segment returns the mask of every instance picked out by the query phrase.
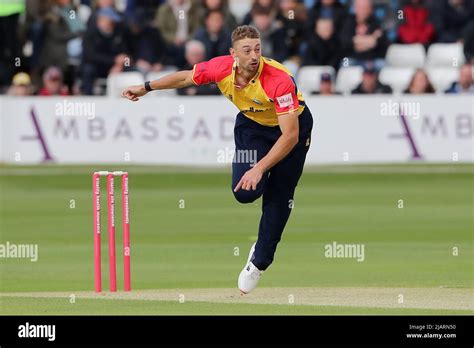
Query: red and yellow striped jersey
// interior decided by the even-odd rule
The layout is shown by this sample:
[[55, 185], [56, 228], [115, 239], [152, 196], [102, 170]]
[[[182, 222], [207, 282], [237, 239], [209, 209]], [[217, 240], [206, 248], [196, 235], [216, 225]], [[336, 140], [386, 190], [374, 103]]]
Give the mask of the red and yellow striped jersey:
[[278, 126], [278, 116], [288, 113], [295, 112], [299, 115], [304, 109], [304, 99], [300, 91], [298, 91], [295, 80], [288, 69], [276, 61], [268, 58], [261, 57], [258, 71], [246, 87], [241, 88], [235, 84], [236, 63], [231, 55], [216, 57], [208, 61], [195, 64], [193, 70], [193, 82], [197, 85], [212, 83], [216, 83], [222, 94], [232, 101], [245, 116], [265, 126]]

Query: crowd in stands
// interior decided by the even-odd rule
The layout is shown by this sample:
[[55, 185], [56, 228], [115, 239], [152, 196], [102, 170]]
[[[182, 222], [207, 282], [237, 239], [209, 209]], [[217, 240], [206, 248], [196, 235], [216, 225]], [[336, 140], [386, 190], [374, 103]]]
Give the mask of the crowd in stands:
[[[261, 33], [262, 55], [278, 60], [296, 75], [303, 66], [331, 66], [336, 74], [344, 67], [358, 66], [362, 67], [362, 79], [352, 94], [392, 93], [391, 87], [379, 81], [379, 72], [386, 64], [387, 49], [394, 44], [421, 44], [426, 51], [433, 43], [463, 43], [464, 63], [459, 64], [459, 78], [445, 93], [474, 93], [472, 73], [474, 61], [474, 0], [43, 0], [4, 0], [0, 6], [0, 93], [12, 95], [82, 95], [105, 94], [105, 81], [113, 74], [134, 71], [144, 75], [182, 69], [192, 69], [193, 65], [216, 56], [229, 54], [232, 30], [239, 24], [254, 25]], [[418, 94], [436, 92], [424, 67], [418, 67], [404, 93]], [[319, 84], [317, 94], [336, 94], [333, 74], [324, 73], [314, 77], [314, 83]], [[181, 95], [207, 95], [220, 94], [215, 85], [192, 86], [177, 92]]]

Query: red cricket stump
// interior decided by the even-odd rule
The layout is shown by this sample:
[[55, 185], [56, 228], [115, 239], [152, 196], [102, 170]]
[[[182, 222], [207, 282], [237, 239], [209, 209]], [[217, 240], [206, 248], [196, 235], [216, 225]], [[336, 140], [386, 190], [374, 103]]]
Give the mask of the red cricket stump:
[[123, 247], [124, 269], [124, 291], [131, 291], [131, 271], [130, 256], [131, 252], [130, 245], [130, 226], [129, 203], [129, 196], [128, 177], [128, 173], [124, 172], [122, 176], [122, 211], [123, 233]]
[[94, 230], [94, 264], [95, 286], [95, 292], [101, 292], [101, 238], [100, 234], [101, 230], [100, 221], [100, 173], [93, 173], [93, 208]]
[[110, 172], [107, 176], [108, 210], [108, 233], [109, 255], [109, 262], [110, 284], [110, 291], [113, 292], [117, 291], [116, 270], [116, 263], [115, 222], [115, 201], [114, 190], [114, 174]]
[[131, 252], [130, 245], [130, 224], [129, 201], [128, 173], [120, 171], [111, 172], [107, 171], [99, 171], [93, 173], [93, 207], [94, 229], [94, 279], [96, 292], [101, 292], [102, 288], [101, 267], [101, 216], [100, 197], [101, 193], [100, 188], [100, 176], [107, 176], [107, 201], [108, 223], [109, 270], [110, 276], [110, 292], [117, 292], [116, 248], [115, 202], [115, 191], [114, 180], [115, 176], [122, 176], [122, 212], [123, 234], [124, 283], [124, 291], [131, 291], [131, 275], [130, 256]]

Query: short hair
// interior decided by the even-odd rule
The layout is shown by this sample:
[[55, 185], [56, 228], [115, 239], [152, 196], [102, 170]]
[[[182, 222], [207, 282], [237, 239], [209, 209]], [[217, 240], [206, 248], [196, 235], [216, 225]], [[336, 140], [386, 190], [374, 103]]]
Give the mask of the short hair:
[[233, 30], [231, 37], [233, 47], [234, 43], [245, 38], [258, 39], [260, 38], [260, 34], [258, 30], [255, 27], [247, 25], [242, 25]]

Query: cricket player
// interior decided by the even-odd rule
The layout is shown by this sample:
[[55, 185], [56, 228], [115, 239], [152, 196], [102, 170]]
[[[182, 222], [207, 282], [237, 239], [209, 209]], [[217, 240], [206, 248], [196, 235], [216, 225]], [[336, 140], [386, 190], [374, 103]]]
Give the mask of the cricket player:
[[244, 25], [236, 28], [232, 33], [232, 45], [229, 55], [216, 57], [208, 61], [195, 64], [192, 70], [176, 72], [154, 81], [148, 81], [141, 85], [129, 87], [122, 91], [122, 96], [136, 102], [147, 93], [154, 90], [171, 89], [212, 83], [216, 83], [222, 94], [235, 104], [240, 111], [237, 116], [234, 129], [235, 147], [235, 154], [244, 151], [256, 153], [256, 163], [241, 163], [234, 158], [232, 166], [232, 192], [239, 203], [251, 203], [263, 196], [262, 209], [257, 242], [252, 245], [247, 262], [238, 278], [238, 287], [242, 293], [247, 294], [256, 287], [262, 274], [273, 261], [275, 252], [292, 209], [295, 189], [302, 173], [306, 155], [310, 145], [313, 122], [312, 116], [290, 72], [281, 64], [272, 59], [261, 57], [261, 45], [260, 34], [256, 28]]

